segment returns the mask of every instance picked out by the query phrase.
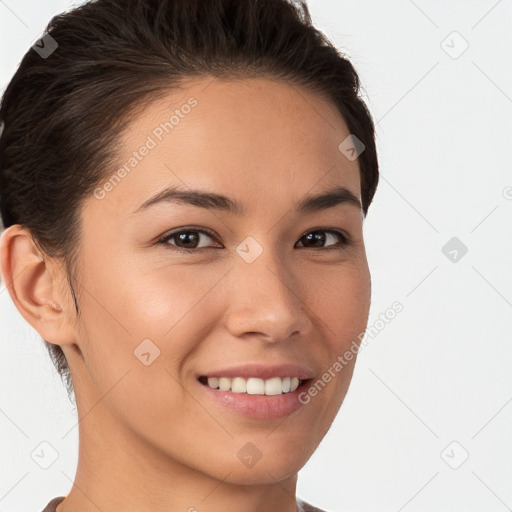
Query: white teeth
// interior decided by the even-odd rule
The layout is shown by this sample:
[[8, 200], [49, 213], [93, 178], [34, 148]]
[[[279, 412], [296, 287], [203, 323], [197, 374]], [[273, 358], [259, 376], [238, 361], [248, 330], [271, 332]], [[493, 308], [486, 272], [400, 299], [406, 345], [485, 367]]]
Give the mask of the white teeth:
[[230, 378], [224, 377], [207, 377], [208, 385], [212, 388], [218, 389], [222, 391], [230, 391], [236, 393], [242, 393], [264, 395], [277, 395], [294, 391], [298, 388], [300, 381], [297, 377], [286, 377], [284, 378], [276, 377], [265, 380], [258, 378], [250, 378], [246, 379], [241, 377]]
[[247, 383], [245, 379], [238, 377], [232, 379], [231, 387], [231, 391], [235, 392], [236, 393], [243, 393], [247, 392]]
[[223, 391], [227, 391], [230, 390], [231, 386], [231, 379], [229, 378], [219, 378], [219, 389]]
[[218, 388], [219, 386], [219, 379], [215, 377], [210, 377], [212, 378], [208, 378], [208, 383], [210, 387], [214, 388]]
[[265, 394], [268, 395], [277, 395], [282, 393], [282, 383], [281, 378], [277, 377], [273, 378], [272, 378], [265, 381]]
[[265, 388], [265, 381], [262, 380], [264, 379], [256, 378], [250, 378], [248, 379], [247, 380], [247, 394], [264, 394]]

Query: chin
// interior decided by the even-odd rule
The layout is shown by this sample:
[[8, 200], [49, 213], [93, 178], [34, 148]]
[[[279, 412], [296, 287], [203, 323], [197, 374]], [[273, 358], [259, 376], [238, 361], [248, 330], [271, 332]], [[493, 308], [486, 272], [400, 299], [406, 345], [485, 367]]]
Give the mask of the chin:
[[[236, 464], [229, 466], [223, 466], [219, 469], [222, 474], [217, 477], [226, 483], [230, 483], [234, 485], [262, 485], [275, 484], [276, 482], [295, 477], [303, 465], [297, 461], [286, 461], [286, 464], [277, 460], [264, 462], [263, 458], [252, 467], [244, 467], [240, 464]], [[232, 471], [226, 479], [225, 473], [230, 470]]]
[[261, 443], [248, 441], [244, 442], [237, 441], [237, 451], [234, 457], [218, 457], [226, 459], [218, 466], [223, 478], [230, 472], [229, 476], [226, 481], [230, 481], [234, 484], [247, 484], [256, 485], [273, 484], [277, 481], [281, 481], [295, 476], [310, 458], [316, 447], [311, 445], [311, 439], [302, 439], [298, 442], [282, 443], [270, 442], [272, 433], [265, 441], [262, 437]]

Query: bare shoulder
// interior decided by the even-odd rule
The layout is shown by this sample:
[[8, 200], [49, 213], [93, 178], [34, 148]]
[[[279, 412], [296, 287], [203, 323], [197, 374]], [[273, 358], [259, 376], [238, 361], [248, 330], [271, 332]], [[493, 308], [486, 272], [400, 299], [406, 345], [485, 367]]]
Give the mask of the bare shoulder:
[[321, 509], [315, 507], [299, 498], [297, 498], [297, 502], [299, 507], [299, 512], [328, 512]]

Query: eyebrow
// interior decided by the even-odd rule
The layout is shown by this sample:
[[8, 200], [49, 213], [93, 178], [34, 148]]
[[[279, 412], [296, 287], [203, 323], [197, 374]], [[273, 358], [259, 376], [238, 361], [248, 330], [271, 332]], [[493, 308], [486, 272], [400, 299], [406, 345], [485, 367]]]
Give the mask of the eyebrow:
[[[158, 203], [167, 202], [182, 204], [187, 204], [206, 209], [211, 209], [239, 216], [244, 216], [246, 211], [243, 205], [237, 201], [216, 193], [199, 190], [184, 190], [174, 186], [169, 186], [159, 192], [144, 202], [135, 210], [131, 213], [137, 213], [146, 209]], [[327, 190], [319, 194], [306, 196], [294, 204], [294, 210], [298, 213], [313, 213], [329, 209], [342, 204], [352, 205], [361, 210], [362, 206], [360, 200], [348, 189], [342, 186], [338, 186]]]

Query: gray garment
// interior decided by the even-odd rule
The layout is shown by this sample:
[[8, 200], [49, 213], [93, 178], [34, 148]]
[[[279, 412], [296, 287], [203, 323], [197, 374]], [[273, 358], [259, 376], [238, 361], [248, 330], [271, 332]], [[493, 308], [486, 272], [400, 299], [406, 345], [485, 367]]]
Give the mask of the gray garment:
[[56, 512], [56, 508], [59, 503], [64, 500], [64, 496], [60, 497], [57, 497], [51, 500], [43, 510], [43, 512]]
[[[298, 512], [325, 512], [317, 508], [316, 508], [300, 499], [301, 498], [297, 498], [297, 502]], [[42, 512], [56, 512], [56, 508], [59, 503], [64, 500], [64, 496], [60, 497], [57, 497], [51, 500], [47, 505]]]
[[298, 512], [326, 512], [322, 510], [315, 507], [304, 501], [299, 498], [297, 498], [297, 500]]

